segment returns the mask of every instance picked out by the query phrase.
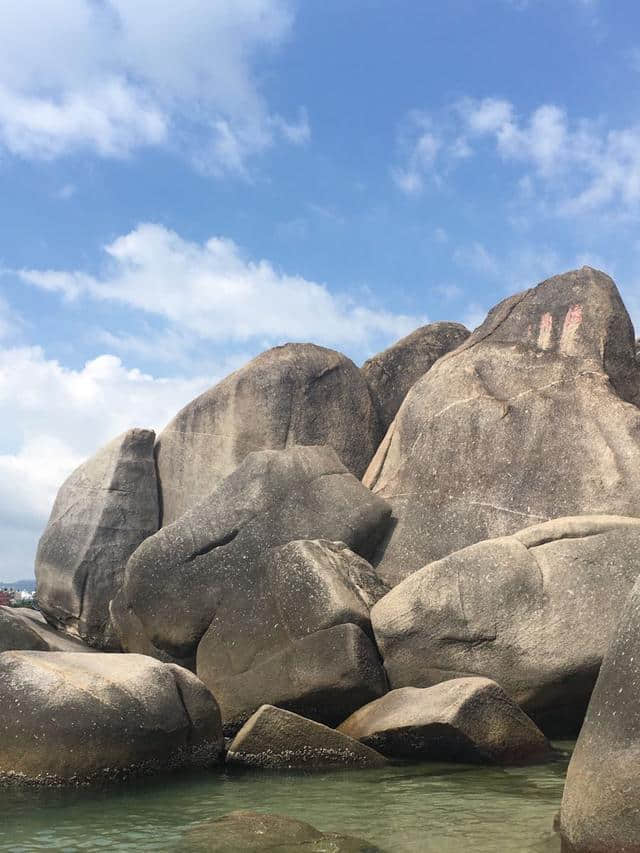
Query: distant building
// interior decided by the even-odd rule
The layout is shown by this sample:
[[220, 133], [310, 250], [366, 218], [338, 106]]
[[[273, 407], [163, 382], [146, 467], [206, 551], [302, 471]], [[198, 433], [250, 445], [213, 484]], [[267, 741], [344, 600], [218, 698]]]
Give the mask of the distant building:
[[0, 589], [0, 606], [10, 606], [13, 602], [15, 591], [5, 588]]

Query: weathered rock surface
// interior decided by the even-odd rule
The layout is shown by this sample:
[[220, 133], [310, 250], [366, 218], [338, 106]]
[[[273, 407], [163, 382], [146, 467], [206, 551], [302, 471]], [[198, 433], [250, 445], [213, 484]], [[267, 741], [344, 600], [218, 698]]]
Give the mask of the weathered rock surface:
[[57, 631], [48, 625], [40, 613], [28, 608], [13, 608], [0, 606], [0, 652], [18, 650], [74, 652], [91, 652], [95, 650], [72, 637]]
[[337, 730], [390, 757], [492, 764], [518, 764], [545, 760], [552, 751], [544, 735], [498, 684], [488, 678], [470, 677], [454, 679], [428, 688], [400, 688], [356, 711]]
[[35, 563], [38, 603], [47, 619], [61, 630], [80, 637], [92, 646], [108, 649], [118, 648], [109, 617], [109, 604], [120, 588], [127, 560], [140, 543], [158, 529], [158, 501], [153, 449], [155, 434], [150, 430], [132, 429], [113, 440], [73, 472], [59, 490], [48, 524], [40, 540]]
[[253, 714], [236, 735], [227, 752], [227, 763], [235, 766], [256, 767], [270, 769], [295, 768], [316, 769], [362, 767], [384, 767], [387, 761], [375, 750], [340, 732], [304, 717], [270, 705], [263, 705]]
[[374, 563], [384, 581], [393, 585], [426, 564], [482, 540], [511, 534], [523, 526], [558, 517], [587, 514], [640, 515], [640, 414], [636, 405], [640, 389], [640, 372], [635, 357], [633, 327], [613, 281], [602, 273], [586, 267], [554, 278], [505, 301], [491, 311], [486, 321], [456, 350], [444, 356], [412, 387], [367, 472], [364, 482], [392, 504], [395, 522]]
[[189, 851], [207, 851], [211, 853], [261, 853], [266, 850], [272, 853], [384, 853], [380, 848], [364, 840], [336, 833], [322, 833], [309, 824], [284, 816], [239, 810], [217, 819], [207, 821], [188, 830], [184, 837], [181, 849]]
[[378, 445], [381, 434], [368, 387], [356, 364], [337, 352], [310, 344], [288, 344], [265, 352], [187, 405], [159, 435], [156, 450], [162, 507], [162, 524], [170, 524], [203, 499], [227, 477], [250, 452], [266, 449], [284, 449], [293, 445], [331, 445], [347, 468], [359, 478], [364, 472]]
[[374, 356], [366, 362], [361, 369], [369, 386], [378, 415], [381, 427], [386, 431], [389, 427], [409, 390], [433, 365], [438, 359], [464, 342], [470, 333], [463, 325], [456, 323], [439, 322], [421, 327], [386, 350]]
[[560, 815], [560, 829], [563, 840], [563, 850], [567, 853], [636, 853], [640, 850], [640, 776], [638, 769], [640, 756], [640, 580], [634, 587], [621, 613], [619, 623], [611, 639], [568, 770]]
[[548, 735], [577, 734], [611, 633], [617, 622], [620, 610], [640, 571], [640, 519], [588, 516], [560, 519], [525, 529], [512, 536], [491, 540], [463, 549], [412, 574], [377, 603], [370, 614], [391, 687], [424, 687], [462, 675], [480, 675], [495, 679]]
[[[245, 671], [235, 672], [230, 668], [227, 673], [211, 666], [208, 653], [212, 648], [209, 635], [198, 650], [197, 674], [210, 688], [218, 691], [224, 726], [225, 734], [234, 734], [257, 708], [265, 703], [279, 706], [330, 726], [335, 726], [358, 707], [384, 694], [387, 689], [387, 680], [375, 645], [362, 629], [353, 624], [344, 624], [313, 633], [290, 643], [267, 657], [261, 657]], [[213, 659], [216, 663], [222, 658], [218, 649]], [[234, 649], [228, 649], [228, 654], [231, 661]], [[239, 627], [238, 644], [242, 641]]]
[[[389, 508], [344, 468], [331, 448], [294, 446], [285, 451], [263, 451], [250, 454], [216, 491], [174, 523], [146, 540], [128, 561], [122, 596], [114, 604], [124, 649], [160, 653], [185, 663], [197, 651], [197, 671], [221, 704], [225, 723], [241, 724], [264, 702], [275, 704], [298, 702], [317, 704], [313, 698], [316, 689], [322, 691], [330, 715], [340, 711], [326, 694], [331, 679], [340, 678], [334, 686], [335, 696], [368, 693], [378, 695], [384, 680], [374, 647], [357, 625], [370, 632], [368, 607], [384, 590], [368, 564], [349, 549], [365, 555], [373, 551], [388, 522]], [[313, 634], [325, 629], [339, 660], [330, 660]], [[298, 672], [297, 655], [306, 661], [307, 671]], [[334, 627], [349, 622], [350, 630], [338, 632]], [[300, 539], [325, 539], [331, 542], [294, 542]], [[372, 685], [361, 683], [366, 676]]]
[[172, 664], [164, 664], [142, 655], [23, 652], [4, 652], [0, 657], [0, 730], [2, 741], [0, 752], [0, 782], [34, 784], [80, 783], [188, 766], [212, 766], [221, 759], [223, 741], [219, 709], [212, 695], [193, 674]]

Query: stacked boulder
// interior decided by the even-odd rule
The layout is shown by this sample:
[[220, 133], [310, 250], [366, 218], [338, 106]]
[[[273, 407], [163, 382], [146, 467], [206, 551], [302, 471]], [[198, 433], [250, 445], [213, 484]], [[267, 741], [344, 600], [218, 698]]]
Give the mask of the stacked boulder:
[[[48, 625], [0, 610], [0, 705], [18, 745], [34, 735], [78, 744], [76, 764], [51, 763], [37, 750], [0, 771], [42, 779], [92, 778], [108, 765], [120, 774], [220, 760], [222, 733], [234, 737], [228, 761], [246, 766], [384, 766], [385, 757], [513, 763], [544, 759], [551, 753], [545, 736], [577, 732], [623, 602], [640, 574], [640, 379], [633, 328], [613, 280], [596, 270], [585, 268], [552, 278], [499, 304], [473, 334], [455, 323], [425, 326], [359, 368], [339, 353], [309, 344], [291, 344], [268, 351], [187, 405], [156, 439], [150, 430], [129, 430], [75, 471], [60, 490], [37, 554], [38, 598]], [[89, 721], [76, 694], [84, 683], [109, 702], [121, 725], [104, 710], [94, 715], [98, 733], [94, 754], [85, 744]], [[39, 717], [38, 698], [56, 682], [55, 725]], [[159, 715], [165, 717], [171, 738], [159, 744]], [[16, 700], [31, 709], [22, 721], [15, 714]], [[30, 682], [39, 688], [27, 699]]]

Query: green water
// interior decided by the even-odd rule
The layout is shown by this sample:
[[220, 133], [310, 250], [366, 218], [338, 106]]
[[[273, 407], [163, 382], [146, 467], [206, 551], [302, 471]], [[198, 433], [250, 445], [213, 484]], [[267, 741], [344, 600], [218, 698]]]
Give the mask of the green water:
[[179, 851], [183, 832], [200, 821], [243, 808], [288, 815], [309, 822], [321, 830], [346, 832], [374, 842], [386, 850], [402, 853], [523, 853], [527, 851], [559, 851], [559, 843], [552, 830], [553, 818], [559, 807], [569, 753], [566, 745], [558, 761], [536, 767], [500, 769], [428, 764], [376, 770], [307, 775], [216, 772], [170, 776], [106, 790], [0, 790], [0, 850], [14, 852], [47, 850], [66, 851]]

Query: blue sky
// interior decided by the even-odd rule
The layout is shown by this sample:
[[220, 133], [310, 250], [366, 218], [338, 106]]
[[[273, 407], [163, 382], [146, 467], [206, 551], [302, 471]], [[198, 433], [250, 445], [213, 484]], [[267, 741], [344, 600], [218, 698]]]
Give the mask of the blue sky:
[[640, 323], [640, 7], [629, 0], [394, 0], [323, 0], [184, 0], [179, 5], [129, 0], [7, 0], [0, 22], [0, 526], [4, 544], [0, 580], [30, 576], [36, 543], [59, 483], [84, 458], [127, 426], [161, 427], [186, 401], [256, 353], [286, 340], [312, 340], [344, 351], [358, 362], [424, 322], [448, 319], [476, 325], [495, 302], [548, 276], [589, 262], [615, 276], [637, 327]]

